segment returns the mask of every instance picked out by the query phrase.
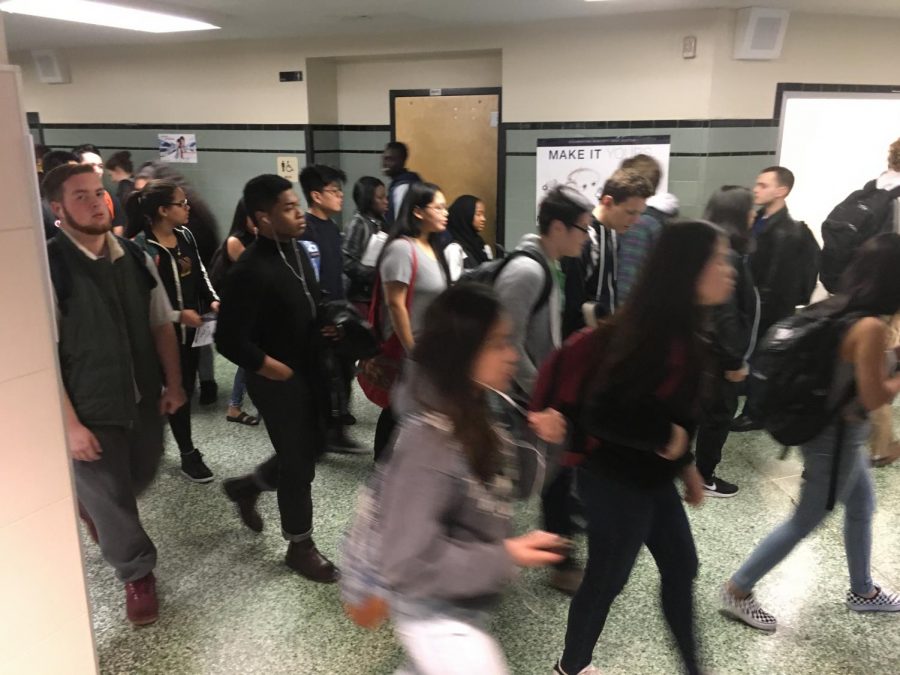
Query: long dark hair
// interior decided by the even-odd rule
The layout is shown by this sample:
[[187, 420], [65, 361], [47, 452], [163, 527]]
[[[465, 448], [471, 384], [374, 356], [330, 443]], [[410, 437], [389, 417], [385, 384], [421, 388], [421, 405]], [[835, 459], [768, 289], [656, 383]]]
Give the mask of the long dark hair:
[[246, 225], [248, 214], [242, 197], [236, 204], [231, 226], [227, 236], [241, 239], [249, 234]]
[[438, 394], [437, 401], [420, 401], [426, 406], [449, 417], [454, 427], [454, 434], [461, 445], [473, 473], [486, 483], [498, 472], [500, 442], [491, 425], [484, 390], [473, 382], [472, 375], [475, 362], [484, 345], [489, 333], [501, 317], [502, 307], [497, 297], [490, 288], [476, 284], [461, 284], [447, 290], [434, 300], [426, 311], [424, 323], [425, 329], [417, 340], [412, 357], [426, 381]]
[[365, 216], [376, 219], [383, 222], [384, 218], [384, 213], [374, 213], [374, 199], [376, 191], [378, 187], [384, 187], [384, 183], [378, 178], [371, 176], [364, 176], [356, 181], [353, 190], [353, 199], [359, 213]]
[[473, 259], [479, 264], [484, 262], [488, 259], [485, 250], [485, 243], [483, 239], [473, 226], [473, 221], [479, 199], [472, 195], [462, 195], [455, 200], [449, 209], [448, 232], [452, 241], [458, 243], [469, 258]]
[[742, 186], [726, 185], [713, 194], [707, 204], [704, 218], [722, 228], [728, 235], [732, 248], [738, 253], [742, 255], [747, 252], [750, 241], [748, 223], [748, 216], [754, 205], [754, 197], [750, 190]]
[[[441, 191], [436, 184], [424, 182], [415, 182], [410, 184], [402, 203], [397, 217], [389, 231], [389, 235], [381, 254], [382, 258], [392, 243], [402, 237], [409, 237], [417, 239], [422, 235], [419, 222], [413, 213], [416, 208], [425, 209], [430, 205], [437, 193]], [[430, 244], [434, 247], [439, 265], [443, 271], [446, 281], [450, 279], [449, 270], [445, 258], [442, 254], [441, 233], [431, 233], [428, 239]]]
[[841, 295], [847, 298], [847, 309], [867, 311], [882, 315], [893, 315], [900, 311], [900, 235], [893, 233], [883, 233], [866, 241], [857, 252], [845, 272], [841, 280]]
[[665, 379], [674, 358], [683, 374], [681, 385], [694, 397], [699, 396], [701, 378], [707, 362], [705, 344], [700, 336], [705, 313], [697, 301], [697, 283], [724, 232], [713, 224], [701, 221], [679, 221], [664, 227], [642, 270], [636, 286], [623, 308], [602, 328], [609, 331], [608, 347], [593, 385], [595, 390], [614, 390], [624, 398], [635, 400], [655, 391]]
[[175, 182], [168, 180], [155, 179], [148, 182], [141, 190], [132, 192], [126, 201], [125, 208], [128, 224], [126, 230], [134, 236], [141, 231], [147, 231], [159, 218], [158, 208], [169, 205], [173, 202], [175, 192], [179, 187]]

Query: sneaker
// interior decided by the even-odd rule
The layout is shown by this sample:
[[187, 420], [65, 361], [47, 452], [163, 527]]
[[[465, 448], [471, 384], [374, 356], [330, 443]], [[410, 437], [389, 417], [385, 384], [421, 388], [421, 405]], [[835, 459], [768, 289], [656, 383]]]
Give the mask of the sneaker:
[[746, 432], [755, 431], [763, 429], [763, 425], [756, 420], [744, 414], [743, 414], [733, 420], [731, 424], [731, 431], [739, 433]]
[[[581, 670], [576, 674], [570, 674], [573, 675], [600, 675], [600, 671], [597, 667], [590, 665], [585, 668]], [[553, 671], [553, 675], [571, 675], [563, 670], [561, 666], [559, 660], [554, 667]]]
[[345, 413], [341, 418], [341, 424], [344, 426], [352, 426], [357, 424], [357, 418], [350, 413]]
[[326, 451], [339, 454], [369, 454], [371, 449], [355, 441], [348, 436], [343, 428], [336, 428], [328, 433], [326, 444]]
[[263, 531], [264, 525], [257, 508], [257, 502], [261, 492], [251, 476], [223, 480], [222, 487], [227, 497], [235, 506], [242, 523], [251, 530], [258, 533]]
[[707, 483], [704, 479], [704, 492], [706, 496], [717, 498], [730, 498], [735, 496], [739, 490], [738, 486], [730, 483], [719, 478], [714, 477], [711, 482]]
[[125, 584], [126, 600], [126, 612], [128, 620], [133, 624], [140, 626], [154, 623], [158, 618], [158, 612], [159, 608], [155, 585], [155, 578], [152, 572], [142, 578]]
[[846, 603], [849, 609], [858, 612], [900, 612], [900, 594], [885, 590], [876, 585], [875, 587], [876, 593], [871, 599], [857, 594], [852, 591], [848, 591], [846, 599]]
[[190, 480], [197, 483], [210, 483], [213, 479], [213, 474], [203, 461], [203, 457], [199, 450], [195, 449], [190, 453], [181, 456], [181, 473]]
[[753, 593], [749, 594], [746, 598], [740, 599], [733, 595], [726, 585], [723, 585], [720, 595], [722, 606], [720, 611], [727, 616], [743, 622], [750, 626], [763, 631], [772, 632], [776, 630], [777, 624], [775, 617], [760, 606]]
[[584, 578], [584, 569], [571, 559], [569, 559], [550, 569], [549, 584], [550, 586], [570, 596], [574, 596], [578, 590]]

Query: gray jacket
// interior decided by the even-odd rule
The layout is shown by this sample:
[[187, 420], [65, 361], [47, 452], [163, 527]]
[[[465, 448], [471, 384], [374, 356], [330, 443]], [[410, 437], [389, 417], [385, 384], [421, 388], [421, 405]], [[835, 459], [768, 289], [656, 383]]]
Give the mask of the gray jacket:
[[[540, 367], [553, 350], [562, 345], [562, 296], [558, 284], [554, 281], [548, 302], [535, 311], [546, 281], [544, 268], [539, 263], [523, 255], [507, 263], [494, 283], [494, 288], [513, 324], [513, 341], [519, 351], [520, 359], [515, 380], [516, 397], [527, 401], [530, 396]], [[557, 262], [549, 258], [544, 251], [537, 234], [523, 236], [517, 250], [529, 250], [537, 252], [546, 259], [548, 266], [552, 269], [557, 266]]]

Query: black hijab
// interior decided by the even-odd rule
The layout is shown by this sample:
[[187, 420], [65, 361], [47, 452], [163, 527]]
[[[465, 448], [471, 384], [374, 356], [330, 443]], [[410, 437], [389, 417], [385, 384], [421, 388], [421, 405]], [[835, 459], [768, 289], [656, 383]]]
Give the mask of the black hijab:
[[452, 241], [460, 244], [464, 252], [478, 265], [489, 260], [485, 251], [485, 242], [472, 225], [476, 209], [476, 205], [479, 199], [471, 195], [464, 195], [459, 197], [454, 201], [449, 210], [448, 226], [447, 231], [452, 236]]

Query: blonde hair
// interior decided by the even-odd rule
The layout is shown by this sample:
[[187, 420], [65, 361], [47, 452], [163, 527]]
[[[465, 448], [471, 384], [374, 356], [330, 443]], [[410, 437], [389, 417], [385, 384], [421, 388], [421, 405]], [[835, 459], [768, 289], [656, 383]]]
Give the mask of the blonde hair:
[[893, 143], [892, 143], [889, 149], [888, 160], [888, 168], [893, 171], [900, 171], [900, 139], [898, 139]]

